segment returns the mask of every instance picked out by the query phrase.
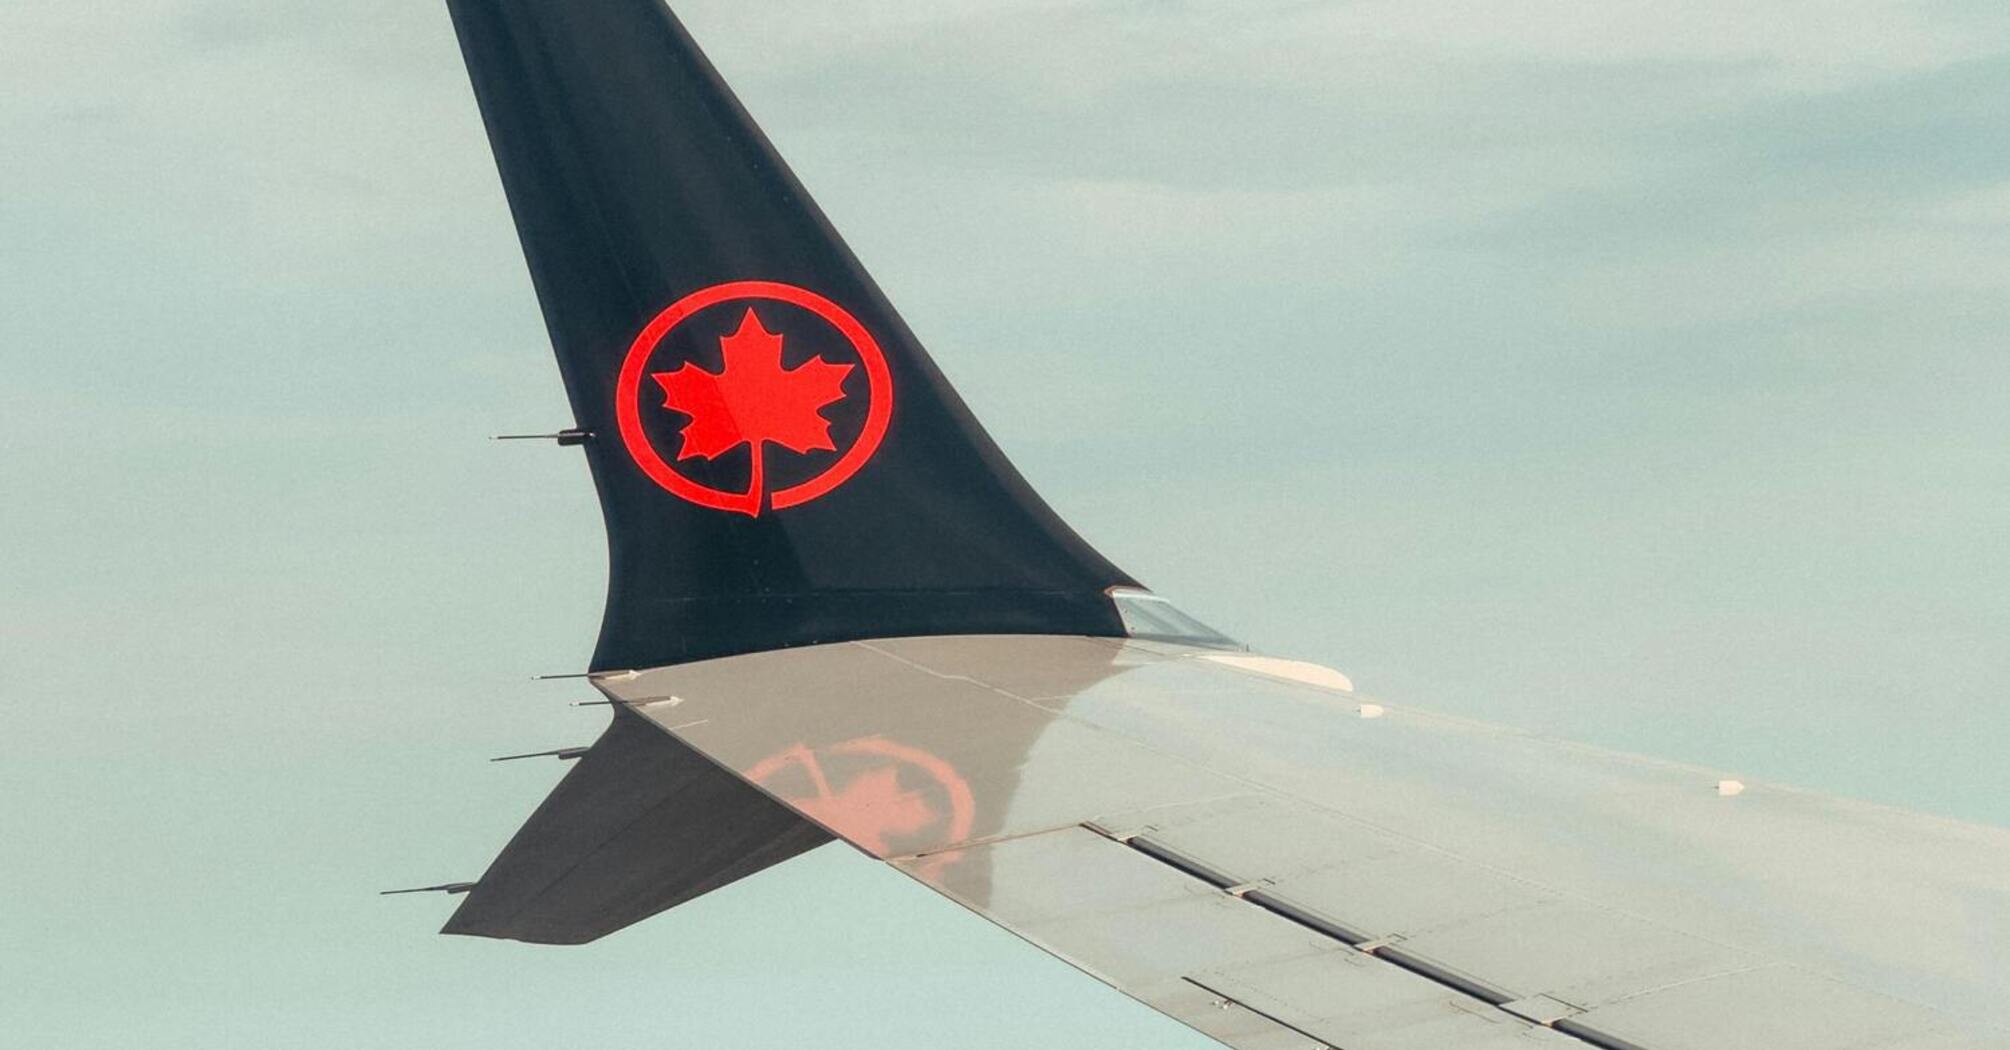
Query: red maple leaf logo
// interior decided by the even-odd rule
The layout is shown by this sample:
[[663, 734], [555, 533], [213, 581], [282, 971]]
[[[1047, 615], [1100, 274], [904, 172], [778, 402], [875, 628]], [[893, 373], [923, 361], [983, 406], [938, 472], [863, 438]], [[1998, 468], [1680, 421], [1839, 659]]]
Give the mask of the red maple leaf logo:
[[796, 803], [801, 812], [879, 856], [891, 852], [890, 838], [915, 834], [937, 819], [936, 811], [922, 794], [900, 787], [898, 767], [888, 766], [862, 773], [830, 795], [805, 799]]
[[[815, 748], [799, 742], [753, 764], [741, 775], [805, 815], [878, 856], [885, 857], [897, 849], [965, 843], [974, 833], [977, 804], [968, 782], [951, 763], [927, 751], [873, 735]], [[965, 854], [958, 848], [929, 853], [914, 870], [926, 876], [958, 863]]]
[[764, 498], [764, 444], [772, 443], [797, 453], [836, 450], [830, 435], [831, 421], [823, 417], [821, 410], [846, 398], [842, 386], [854, 367], [813, 357], [795, 369], [786, 369], [782, 363], [783, 336], [767, 330], [752, 308], [748, 309], [738, 331], [721, 339], [722, 369], [714, 374], [688, 362], [672, 372], [651, 374], [664, 390], [666, 407], [691, 417], [684, 429], [678, 459], [713, 459], [744, 443], [751, 451], [751, 478], [748, 493], [749, 513], [758, 514]]

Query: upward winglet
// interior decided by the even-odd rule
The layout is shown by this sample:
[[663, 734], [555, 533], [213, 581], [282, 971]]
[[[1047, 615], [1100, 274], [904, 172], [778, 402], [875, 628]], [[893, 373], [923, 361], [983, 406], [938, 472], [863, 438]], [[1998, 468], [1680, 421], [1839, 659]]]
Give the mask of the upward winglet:
[[1121, 635], [1124, 629], [1107, 591], [1133, 582], [1077, 536], [1039, 499], [996, 447], [673, 15], [657, 0], [448, 0], [540, 299], [601, 499], [611, 546], [611, 582], [594, 669], [637, 668], [820, 642], [903, 635], [1002, 633]]

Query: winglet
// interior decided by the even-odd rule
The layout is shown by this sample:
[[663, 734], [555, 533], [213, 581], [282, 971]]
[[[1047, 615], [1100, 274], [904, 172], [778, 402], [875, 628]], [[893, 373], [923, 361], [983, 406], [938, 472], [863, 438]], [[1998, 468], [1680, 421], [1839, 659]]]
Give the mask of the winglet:
[[675, 18], [658, 0], [448, 0], [575, 415], [573, 430], [603, 436], [582, 445], [599, 491], [610, 543], [610, 588], [592, 668], [646, 667], [823, 642], [931, 634], [1026, 633], [1120, 636], [1125, 632], [1107, 591], [1134, 583], [1075, 534], [1029, 487], [976, 421], [901, 318]]

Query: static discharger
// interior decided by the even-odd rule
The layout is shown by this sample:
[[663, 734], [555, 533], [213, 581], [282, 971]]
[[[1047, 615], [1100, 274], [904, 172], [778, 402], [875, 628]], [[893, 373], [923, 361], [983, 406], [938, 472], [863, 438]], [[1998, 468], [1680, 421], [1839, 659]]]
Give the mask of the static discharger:
[[556, 758], [561, 761], [573, 761], [584, 757], [591, 748], [585, 747], [570, 747], [537, 752], [491, 758], [490, 762], [507, 762], [546, 757]]
[[455, 882], [432, 886], [385, 891], [381, 891], [380, 895], [397, 895], [427, 893], [441, 893], [451, 895], [457, 895], [466, 894], [476, 887], [476, 882]]
[[570, 428], [549, 434], [526, 434], [494, 435], [491, 440], [500, 441], [552, 441], [561, 447], [582, 446], [594, 437], [593, 432], [582, 429]]

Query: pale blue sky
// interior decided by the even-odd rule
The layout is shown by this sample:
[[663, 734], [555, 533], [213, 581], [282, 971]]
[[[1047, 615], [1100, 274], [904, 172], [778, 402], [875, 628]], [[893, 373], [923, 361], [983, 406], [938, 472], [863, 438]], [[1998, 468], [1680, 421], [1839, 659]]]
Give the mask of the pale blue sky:
[[[702, 1], [679, 9], [1003, 445], [1061, 512], [1132, 573], [1266, 651], [1330, 662], [1390, 699], [1973, 820], [2010, 824], [2010, 347], [2010, 12], [1998, 0], [1143, 2]], [[590, 741], [603, 717], [530, 675], [576, 669], [590, 650], [606, 570], [591, 489], [574, 453], [486, 442], [486, 435], [565, 423], [560, 387], [444, 10], [431, 1], [17, 0], [0, 13], [0, 485], [0, 687], [12, 725], [0, 777], [0, 1032], [33, 1047], [1205, 1047], [1205, 1043], [856, 856], [831, 848], [582, 950], [435, 938], [449, 900], [373, 897], [375, 889], [475, 876], [562, 770], [487, 756]]]

